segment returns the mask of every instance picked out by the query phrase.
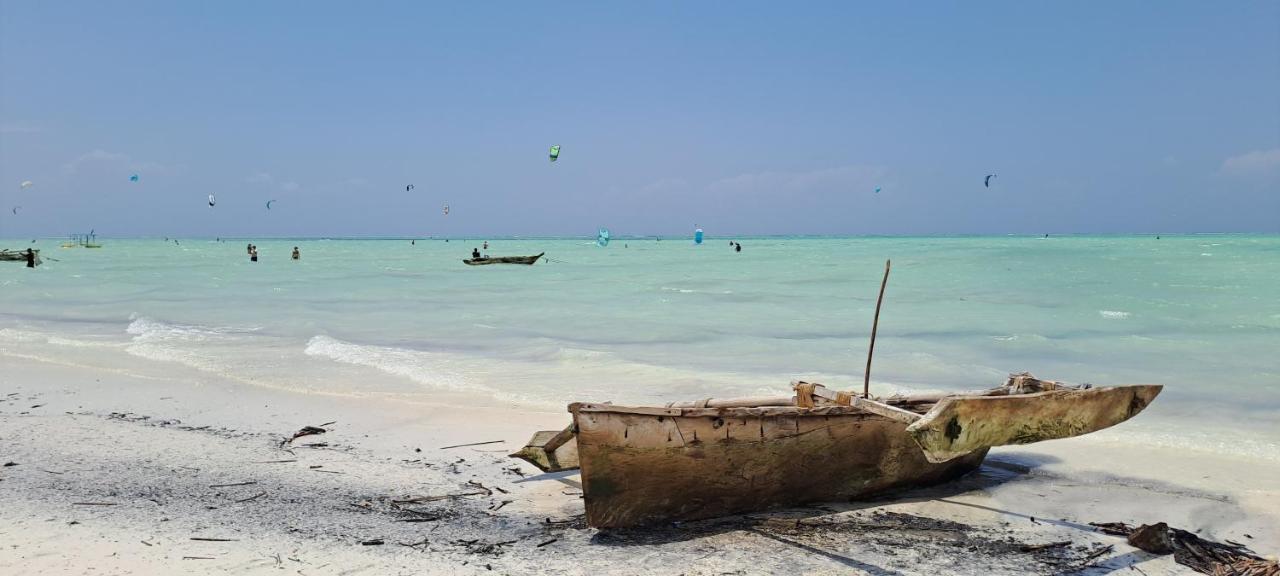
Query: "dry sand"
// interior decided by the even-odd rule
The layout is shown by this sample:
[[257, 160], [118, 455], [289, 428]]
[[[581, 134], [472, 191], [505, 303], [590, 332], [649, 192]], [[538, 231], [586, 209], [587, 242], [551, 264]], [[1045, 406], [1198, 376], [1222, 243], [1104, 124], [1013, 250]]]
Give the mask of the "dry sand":
[[[980, 472], [945, 486], [893, 495], [874, 502], [832, 504], [641, 530], [603, 532], [585, 527], [576, 475], [538, 476], [531, 466], [505, 457], [537, 430], [558, 428], [567, 423], [567, 413], [533, 411], [454, 396], [434, 405], [389, 398], [326, 396], [265, 389], [182, 369], [110, 371], [0, 355], [0, 463], [15, 463], [0, 469], [0, 574], [296, 573], [301, 574], [1030, 574], [1082, 573], [1183, 574], [1191, 571], [1092, 530], [1087, 522], [1168, 523], [1217, 540], [1237, 540], [1266, 555], [1280, 551], [1280, 475], [1274, 461], [1249, 461], [1080, 438], [994, 452]], [[303, 437], [281, 448], [281, 441], [304, 426], [329, 423], [326, 434]], [[423, 496], [445, 497], [407, 505], [393, 502]], [[494, 441], [499, 443], [441, 449], [452, 444]], [[1027, 550], [1029, 545], [1065, 542], [1069, 545]]]

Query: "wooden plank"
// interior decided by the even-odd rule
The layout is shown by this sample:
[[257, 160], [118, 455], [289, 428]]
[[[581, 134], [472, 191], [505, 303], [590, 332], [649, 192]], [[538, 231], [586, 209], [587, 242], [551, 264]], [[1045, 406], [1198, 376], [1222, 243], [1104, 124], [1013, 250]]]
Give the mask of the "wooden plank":
[[1012, 444], [1023, 444], [1082, 435], [1109, 427], [1129, 419], [1143, 410], [1163, 389], [1159, 384], [1080, 389], [1061, 389], [1023, 395], [975, 397], [944, 397], [921, 419], [907, 428], [931, 462], [943, 462], [979, 449]]
[[577, 448], [577, 444], [574, 440], [575, 436], [574, 426], [572, 424], [560, 431], [538, 431], [521, 450], [508, 456], [527, 461], [545, 472], [556, 472], [575, 469], [579, 467]]

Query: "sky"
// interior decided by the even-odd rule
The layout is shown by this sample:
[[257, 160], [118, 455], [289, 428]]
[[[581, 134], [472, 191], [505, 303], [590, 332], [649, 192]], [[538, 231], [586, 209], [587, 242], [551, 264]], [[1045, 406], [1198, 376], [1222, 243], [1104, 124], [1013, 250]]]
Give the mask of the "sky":
[[[110, 236], [330, 236], [593, 235], [600, 225], [625, 234], [689, 234], [696, 224], [712, 235], [1280, 232], [1280, 2], [804, 2], [332, 2], [328, 1], [98, 2], [4, 0], [0, 11], [0, 237], [58, 236], [91, 230]], [[560, 161], [548, 162], [552, 144], [561, 145]]]

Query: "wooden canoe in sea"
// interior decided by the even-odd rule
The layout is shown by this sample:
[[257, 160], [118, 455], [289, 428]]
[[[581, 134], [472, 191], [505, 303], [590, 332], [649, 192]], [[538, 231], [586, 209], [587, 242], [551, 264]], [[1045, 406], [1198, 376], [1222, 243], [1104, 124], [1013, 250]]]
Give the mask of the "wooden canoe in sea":
[[532, 256], [487, 257], [467, 259], [462, 260], [465, 264], [474, 266], [479, 265], [502, 264], [513, 264], [532, 265], [545, 254], [545, 252]]
[[[0, 261], [14, 261], [26, 263], [27, 258], [26, 250], [16, 250], [0, 249]], [[39, 255], [40, 250], [34, 248], [34, 264], [38, 266], [43, 263]]]
[[1139, 413], [1161, 392], [1162, 386], [1072, 387], [1020, 373], [998, 388], [976, 392], [891, 397], [873, 400], [803, 382], [794, 384], [794, 396], [672, 403], [664, 407], [634, 407], [589, 403], [570, 404], [573, 422], [566, 430], [538, 432], [526, 447], [514, 455], [550, 472], [580, 468], [588, 524], [597, 527], [625, 527], [658, 522], [692, 520], [814, 502], [857, 499], [893, 489], [934, 484], [960, 476], [979, 467], [990, 447], [1078, 436], [1114, 425]]

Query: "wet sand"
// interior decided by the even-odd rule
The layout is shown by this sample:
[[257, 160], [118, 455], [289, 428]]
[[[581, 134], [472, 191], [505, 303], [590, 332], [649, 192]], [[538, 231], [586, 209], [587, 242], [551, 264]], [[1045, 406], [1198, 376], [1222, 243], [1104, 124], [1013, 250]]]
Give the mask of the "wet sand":
[[[0, 375], [0, 461], [15, 463], [0, 469], [0, 572], [66, 574], [276, 573], [325, 574], [764, 574], [768, 573], [979, 574], [1129, 573], [1131, 565], [1149, 575], [1191, 573], [1167, 557], [1154, 557], [1088, 527], [1088, 522], [1167, 523], [1213, 539], [1238, 541], [1265, 555], [1280, 552], [1280, 475], [1274, 463], [1153, 449], [1083, 438], [994, 451], [981, 471], [948, 485], [887, 496], [874, 502], [837, 503], [637, 530], [603, 532], [584, 526], [577, 475], [540, 476], [530, 465], [505, 457], [537, 430], [562, 427], [568, 414], [450, 399], [450, 404], [422, 404], [381, 397], [330, 396], [265, 389], [193, 371], [171, 370], [161, 376], [72, 366], [6, 356]], [[326, 433], [280, 443], [300, 428], [325, 424]], [[502, 442], [444, 449], [452, 444]]]

